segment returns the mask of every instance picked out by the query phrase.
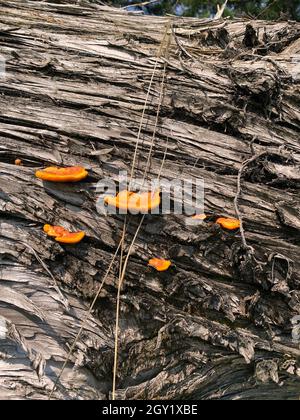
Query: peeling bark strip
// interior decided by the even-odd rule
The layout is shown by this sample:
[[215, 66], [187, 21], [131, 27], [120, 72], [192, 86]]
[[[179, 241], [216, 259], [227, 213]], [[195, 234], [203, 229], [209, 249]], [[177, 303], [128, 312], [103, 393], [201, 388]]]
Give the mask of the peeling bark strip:
[[[206, 183], [205, 210], [210, 219], [198, 226], [186, 226], [184, 216], [161, 216], [147, 217], [132, 254], [121, 299], [120, 342], [117, 398], [149, 399], [298, 399], [300, 392], [300, 346], [297, 340], [300, 310], [299, 185], [300, 151], [299, 140], [300, 24], [292, 22], [205, 20], [179, 18], [174, 20], [174, 30], [166, 77], [166, 87], [151, 167], [151, 176], [157, 177], [168, 141], [168, 155], [162, 176], [167, 179], [202, 177]], [[70, 2], [0, 1], [0, 54], [6, 61], [6, 78], [0, 77], [0, 356], [0, 399], [46, 399], [84, 317], [121, 238], [123, 221], [122, 217], [103, 217], [96, 213], [96, 182], [104, 177], [116, 178], [119, 169], [130, 170], [142, 108], [166, 18], [140, 16], [107, 7]], [[116, 293], [118, 270], [117, 264], [107, 282], [55, 393], [56, 398], [105, 399], [111, 397]], [[72, 185], [51, 185], [34, 178], [35, 170], [46, 165], [77, 165], [85, 166], [91, 174], [85, 182]], [[255, 253], [246, 253], [239, 234], [225, 232], [209, 221], [219, 216], [236, 217], [234, 206], [239, 171], [253, 156], [262, 156], [248, 164], [242, 172], [239, 205], [247, 243]], [[152, 91], [138, 159], [140, 174], [144, 171], [151, 142], [159, 95], [160, 79], [157, 75]], [[46, 238], [42, 231], [44, 222], [87, 231], [87, 238], [78, 247], [63, 246]], [[172, 260], [173, 268], [163, 274], [146, 267], [149, 258], [160, 256]], [[138, 217], [131, 220], [127, 247], [140, 221]], [[14, 165], [16, 159], [22, 159], [23, 166]], [[159, 66], [160, 75], [165, 63], [162, 59]], [[35, 253], [50, 271], [45, 270]], [[62, 298], [68, 299], [69, 310]]]

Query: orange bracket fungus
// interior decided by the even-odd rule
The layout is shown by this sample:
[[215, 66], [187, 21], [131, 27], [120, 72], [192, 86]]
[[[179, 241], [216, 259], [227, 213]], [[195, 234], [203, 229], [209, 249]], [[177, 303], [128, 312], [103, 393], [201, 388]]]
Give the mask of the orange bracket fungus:
[[187, 218], [186, 223], [189, 226], [197, 226], [201, 225], [206, 221], [207, 221], [208, 216], [205, 214], [197, 214], [193, 216]]
[[82, 167], [73, 167], [63, 168], [53, 167], [49, 167], [42, 170], [38, 170], [36, 173], [36, 177], [45, 181], [56, 182], [76, 182], [80, 181], [84, 179], [88, 176], [88, 172]]
[[224, 229], [231, 230], [235, 230], [239, 229], [241, 225], [239, 220], [238, 219], [230, 218], [218, 218], [216, 221], [216, 223], [223, 227]]
[[122, 191], [115, 197], [108, 196], [104, 198], [104, 202], [109, 206], [120, 209], [120, 210], [129, 211], [137, 213], [146, 213], [160, 206], [160, 192], [158, 191], [154, 192], [136, 193], [125, 190]]
[[207, 215], [203, 214], [199, 214], [192, 216], [193, 221], [194, 220], [198, 220], [203, 221], [206, 219], [207, 219]]
[[20, 166], [22, 166], [22, 160], [20, 159], [16, 159], [15, 161], [15, 165]]
[[82, 232], [78, 232], [65, 234], [63, 236], [59, 236], [55, 238], [56, 241], [60, 243], [69, 244], [77, 244], [82, 241], [85, 236], [85, 232], [81, 231]]
[[170, 267], [172, 265], [171, 261], [158, 258], [154, 258], [149, 260], [148, 265], [154, 268], [158, 271], [160, 272], [167, 271]]
[[48, 236], [53, 237], [54, 237], [56, 241], [61, 243], [68, 244], [77, 244], [82, 241], [82, 240], [85, 236], [85, 232], [82, 231], [73, 233], [70, 232], [66, 229], [62, 227], [58, 226], [53, 226], [46, 224], [44, 227], [44, 231]]

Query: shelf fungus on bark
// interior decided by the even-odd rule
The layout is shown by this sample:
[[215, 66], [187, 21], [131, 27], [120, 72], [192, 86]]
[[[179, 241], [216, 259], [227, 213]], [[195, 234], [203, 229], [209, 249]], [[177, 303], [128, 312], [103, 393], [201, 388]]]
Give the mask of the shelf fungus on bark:
[[58, 167], [49, 167], [42, 170], [38, 170], [36, 173], [36, 177], [45, 181], [56, 182], [76, 182], [80, 181], [84, 179], [88, 176], [88, 172], [82, 167], [77, 166], [75, 167], [60, 168]]
[[207, 221], [208, 217], [207, 215], [203, 214], [196, 214], [196, 215], [188, 217], [186, 220], [186, 224], [189, 226], [198, 226], [203, 224]]
[[207, 219], [207, 215], [205, 214], [197, 214], [191, 217], [193, 218], [191, 219], [196, 220], [203, 221]]
[[149, 260], [148, 265], [153, 268], [160, 272], [162, 272], [166, 271], [171, 267], [172, 263], [171, 261], [159, 258], [154, 258]]
[[58, 226], [53, 226], [46, 224], [44, 227], [44, 231], [48, 236], [53, 237], [54, 237], [56, 241], [61, 243], [68, 244], [77, 244], [82, 241], [85, 236], [85, 232], [81, 231], [72, 233], [66, 229], [62, 227]]
[[85, 232], [81, 231], [81, 232], [70, 233], [70, 232], [66, 235], [60, 236], [55, 238], [56, 241], [60, 243], [69, 244], [77, 244], [83, 240], [85, 236]]
[[217, 225], [218, 224], [225, 229], [230, 230], [235, 230], [239, 229], [241, 225], [239, 220], [234, 218], [218, 218], [216, 221]]
[[131, 212], [136, 213], [146, 213], [159, 207], [161, 201], [160, 198], [160, 192], [158, 191], [154, 192], [136, 193], [125, 190], [119, 193], [116, 197], [106, 196], [104, 199], [105, 204], [109, 206], [117, 209]]

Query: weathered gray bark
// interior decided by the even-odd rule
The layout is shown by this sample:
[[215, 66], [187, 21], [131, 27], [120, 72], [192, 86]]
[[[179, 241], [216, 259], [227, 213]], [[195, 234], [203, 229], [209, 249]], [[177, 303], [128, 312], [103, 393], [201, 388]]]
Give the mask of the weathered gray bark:
[[[233, 216], [238, 173], [245, 161], [254, 155], [267, 152], [243, 170], [240, 208], [245, 224], [246, 241], [256, 250], [254, 258], [244, 252], [240, 235], [223, 232], [211, 222], [197, 227], [186, 227], [183, 216], [162, 216], [148, 217], [135, 246], [122, 294], [118, 398], [180, 399], [298, 399], [300, 391], [300, 345], [292, 338], [297, 336], [296, 316], [300, 314], [300, 255], [299, 242], [300, 220], [299, 187], [300, 172], [299, 119], [299, 82], [300, 24], [292, 22], [202, 20], [174, 18], [176, 39], [172, 39], [165, 93], [150, 174], [157, 176], [168, 138], [168, 154], [163, 174], [165, 178], [203, 177], [206, 183], [205, 212], [213, 216]], [[123, 217], [101, 217], [96, 211], [96, 183], [104, 176], [116, 177], [118, 170], [130, 168], [140, 118], [157, 51], [167, 18], [137, 16], [104, 7], [19, 0], [0, 2], [0, 53], [7, 59], [7, 76], [0, 80], [0, 207], [1, 211], [0, 310], [0, 398], [46, 398], [82, 320], [107, 268], [121, 236]], [[116, 290], [118, 268], [116, 264], [55, 394], [56, 398], [106, 399], [111, 391]], [[90, 172], [89, 180], [76, 185], [47, 185], [34, 177], [35, 169], [49, 164], [66, 165], [83, 164]], [[62, 246], [44, 237], [42, 226], [46, 222], [84, 229], [88, 237], [79, 247]], [[139, 169], [144, 168], [153, 130], [163, 61], [161, 60], [147, 111], [148, 125], [144, 127], [142, 151], [139, 155]], [[164, 274], [157, 274], [146, 267], [149, 256], [171, 257], [176, 267]], [[69, 310], [53, 284], [53, 280], [36, 257], [49, 266], [70, 305]], [[139, 221], [138, 215], [132, 219], [127, 246]], [[99, 160], [94, 150], [109, 149]], [[14, 166], [15, 158], [23, 159], [24, 166]]]

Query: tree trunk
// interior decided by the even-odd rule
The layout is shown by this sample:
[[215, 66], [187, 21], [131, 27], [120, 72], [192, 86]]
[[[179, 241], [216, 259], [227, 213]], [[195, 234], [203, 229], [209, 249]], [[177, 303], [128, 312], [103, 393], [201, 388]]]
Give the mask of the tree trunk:
[[[119, 361], [117, 376], [117, 399], [299, 399], [300, 380], [300, 251], [299, 247], [300, 215], [299, 77], [300, 23], [232, 20], [203, 20], [188, 18], [172, 18], [174, 26], [167, 63], [164, 93], [149, 176], [157, 178], [165, 150], [167, 154], [162, 176], [167, 179], [203, 178], [205, 182], [205, 209], [208, 219], [198, 226], [186, 225], [186, 215], [167, 215], [147, 216], [132, 252], [121, 296]], [[142, 112], [158, 49], [169, 18], [150, 17], [83, 2], [51, 2], [0, 0], [0, 55], [6, 59], [6, 77], [0, 77], [0, 168], [1, 251], [0, 286], [0, 399], [46, 399], [121, 239], [124, 218], [120, 216], [101, 217], [96, 209], [96, 183], [103, 178], [116, 179], [119, 169], [130, 171]], [[119, 268], [116, 262], [53, 396], [58, 399], [106, 399], [111, 397], [117, 284]], [[143, 127], [136, 174], [143, 174], [153, 134], [165, 58], [159, 59], [146, 111], [147, 123]], [[78, 184], [48, 184], [34, 177], [35, 169], [52, 165], [66, 166], [81, 165], [89, 170], [90, 178]], [[44, 236], [44, 222], [87, 231], [87, 238], [78, 246], [63, 246]], [[219, 216], [236, 217], [238, 209], [244, 228], [240, 233], [226, 231], [213, 222]], [[171, 258], [174, 267], [164, 273], [155, 272], [146, 265], [151, 256]], [[125, 247], [127, 251], [141, 216], [132, 216]], [[13, 164], [16, 158], [22, 159], [23, 167]]]

